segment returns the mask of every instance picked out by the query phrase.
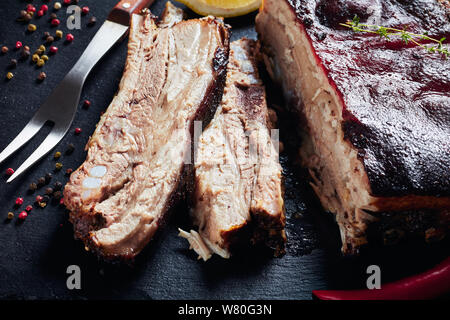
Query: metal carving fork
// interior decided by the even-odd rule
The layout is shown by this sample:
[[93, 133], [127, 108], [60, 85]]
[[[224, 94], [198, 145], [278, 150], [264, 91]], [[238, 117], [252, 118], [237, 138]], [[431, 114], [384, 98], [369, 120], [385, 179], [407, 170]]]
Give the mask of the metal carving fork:
[[78, 106], [83, 85], [89, 73], [99, 60], [108, 52], [110, 48], [128, 32], [131, 13], [138, 12], [151, 4], [154, 0], [121, 0], [114, 8], [111, 12], [108, 18], [96, 34], [76, 64], [65, 77], [34, 115], [33, 117], [25, 127], [18, 135], [0, 154], [0, 164], [19, 149], [32, 138], [33, 138], [48, 120], [54, 123], [52, 130], [42, 143], [16, 171], [7, 181], [9, 183], [23, 173], [55, 147], [61, 140], [69, 130], [72, 123]]

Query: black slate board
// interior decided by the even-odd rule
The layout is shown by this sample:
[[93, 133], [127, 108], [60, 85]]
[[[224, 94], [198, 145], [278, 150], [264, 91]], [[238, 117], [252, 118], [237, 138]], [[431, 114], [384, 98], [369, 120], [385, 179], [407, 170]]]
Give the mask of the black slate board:
[[[42, 189], [31, 195], [27, 193], [28, 185], [54, 168], [53, 152], [13, 184], [6, 184], [5, 168], [17, 168], [37, 146], [50, 129], [45, 127], [30, 143], [0, 166], [0, 299], [51, 299], [312, 299], [311, 291], [315, 289], [339, 289], [364, 288], [367, 276], [365, 272], [368, 265], [375, 264], [381, 266], [383, 283], [426, 270], [448, 255], [448, 241], [434, 246], [419, 245], [415, 247], [373, 248], [358, 257], [341, 258], [339, 234], [330, 214], [323, 213], [303, 174], [283, 154], [282, 161], [286, 178], [286, 195], [288, 246], [286, 255], [281, 258], [272, 258], [270, 253], [261, 248], [243, 251], [228, 261], [215, 257], [206, 263], [198, 262], [194, 253], [188, 250], [185, 240], [177, 237], [177, 226], [190, 227], [186, 209], [182, 204], [175, 210], [167, 226], [135, 261], [133, 265], [113, 265], [104, 263], [85, 251], [81, 242], [73, 240], [73, 232], [64, 209], [53, 203], [44, 209], [35, 208], [24, 223], [17, 223], [17, 214], [21, 211], [13, 206], [16, 196], [23, 196], [26, 204], [32, 203], [36, 195], [44, 193]], [[20, 63], [12, 81], [3, 81], [9, 60], [19, 54], [13, 50], [5, 55], [0, 55], [0, 111], [0, 149], [4, 148], [27, 122], [41, 103], [76, 61], [117, 0], [81, 0], [79, 5], [88, 5], [99, 22], [93, 27], [86, 27], [87, 18], [83, 18], [82, 29], [73, 31], [76, 40], [68, 46], [61, 41], [56, 43], [60, 50], [43, 69], [49, 77], [40, 85], [35, 80], [39, 72], [29, 61]], [[83, 148], [99, 119], [101, 113], [109, 104], [116, 90], [122, 74], [126, 53], [126, 41], [113, 48], [95, 68], [86, 82], [81, 99], [88, 99], [93, 103], [89, 110], [79, 108], [73, 127], [82, 127], [83, 133], [76, 137], [72, 129], [55, 150], [63, 151], [70, 142], [77, 147], [73, 155], [61, 157], [65, 168], [75, 168], [83, 162], [85, 155]], [[34, 20], [39, 30], [32, 34], [25, 32], [27, 26], [13, 20], [28, 2], [8, 0], [0, 9], [0, 46], [6, 45], [12, 48], [18, 39], [34, 49], [44, 41], [40, 38], [45, 30], [54, 32], [55, 28], [50, 28], [46, 17]], [[227, 20], [233, 27], [233, 40], [244, 36], [256, 38], [253, 24], [255, 13], [241, 18]], [[79, 265], [82, 272], [82, 289], [69, 291], [66, 286], [66, 268], [70, 265]], [[151, 9], [156, 14], [160, 14], [165, 2], [157, 0]], [[280, 92], [268, 83], [268, 89], [273, 100], [279, 100]], [[64, 170], [54, 174], [54, 181], [67, 182]], [[5, 219], [8, 211], [16, 212], [16, 217], [11, 223]], [[65, 20], [65, 10], [58, 13], [61, 20]], [[281, 135], [287, 136], [282, 126]], [[43, 1], [33, 1], [39, 6]], [[61, 25], [62, 30], [67, 31], [65, 25]], [[190, 18], [196, 16], [189, 11]]]

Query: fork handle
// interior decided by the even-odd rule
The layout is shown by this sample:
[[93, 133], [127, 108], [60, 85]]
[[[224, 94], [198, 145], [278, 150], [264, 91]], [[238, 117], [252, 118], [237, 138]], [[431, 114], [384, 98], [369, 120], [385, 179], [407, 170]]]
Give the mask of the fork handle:
[[108, 16], [108, 20], [124, 25], [129, 26], [130, 24], [131, 15], [134, 13], [139, 13], [143, 9], [149, 7], [155, 0], [121, 0], [113, 9]]

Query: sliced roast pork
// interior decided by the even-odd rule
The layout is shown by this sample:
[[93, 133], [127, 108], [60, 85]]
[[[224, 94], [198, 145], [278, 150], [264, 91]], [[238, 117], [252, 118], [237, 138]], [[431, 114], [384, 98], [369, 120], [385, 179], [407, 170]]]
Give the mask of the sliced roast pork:
[[361, 23], [404, 29], [419, 34], [426, 33], [435, 39], [450, 38], [449, 2], [440, 0], [366, 0], [362, 1], [344, 0], [264, 0], [256, 22], [265, 62], [270, 74], [283, 88], [292, 111], [299, 115], [298, 125], [303, 127], [304, 135], [300, 155], [304, 165], [310, 170], [313, 187], [325, 209], [334, 213], [340, 228], [344, 253], [355, 253], [367, 240], [373, 225], [383, 234], [374, 237], [385, 242], [413, 233], [423, 236], [428, 240], [442, 239], [449, 232], [450, 183], [450, 63], [439, 54], [430, 54], [421, 47], [393, 36], [390, 42], [376, 34], [355, 32], [341, 25], [357, 16]]
[[76, 236], [84, 241], [87, 249], [94, 251], [105, 258], [133, 258], [148, 243], [162, 223], [180, 188], [183, 174], [192, 156], [191, 137], [194, 121], [211, 118], [221, 97], [225, 80], [229, 48], [229, 33], [222, 21], [211, 17], [179, 22], [159, 29], [151, 15], [133, 15], [125, 71], [117, 94], [98, 124], [97, 128], [88, 143], [86, 161], [72, 174], [64, 192], [65, 204], [70, 211], [70, 219], [73, 224]]
[[254, 57], [256, 43], [252, 40], [243, 39], [232, 43], [228, 68], [226, 85], [222, 102], [210, 124], [200, 136], [195, 163], [195, 180], [192, 215], [194, 223], [199, 230], [187, 232], [180, 230], [180, 235], [188, 239], [193, 249], [206, 261], [214, 252], [225, 258], [229, 258], [231, 246], [239, 240], [248, 239], [248, 234], [253, 234], [253, 241], [264, 241], [280, 253], [284, 249], [285, 236], [284, 227], [285, 223], [284, 204], [282, 194], [282, 170], [278, 160], [278, 137], [276, 129], [271, 133], [264, 87], [258, 73]]

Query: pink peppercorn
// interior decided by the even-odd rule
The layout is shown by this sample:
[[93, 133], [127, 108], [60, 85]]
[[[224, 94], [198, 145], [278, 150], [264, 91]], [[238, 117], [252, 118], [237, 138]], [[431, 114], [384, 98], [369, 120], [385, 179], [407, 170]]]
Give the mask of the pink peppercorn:
[[66, 41], [71, 42], [74, 40], [74, 36], [73, 35], [69, 33], [69, 34], [66, 35]]
[[59, 203], [60, 205], [64, 205], [64, 200], [65, 199], [61, 198]]
[[89, 108], [91, 104], [92, 103], [88, 100], [85, 100], [83, 104], [84, 108]]
[[62, 2], [66, 5], [67, 5], [71, 4], [72, 0], [65, 0]]
[[6, 172], [6, 175], [10, 176], [14, 174], [15, 170], [14, 172], [14, 169], [10, 168], [7, 168], [5, 174]]
[[79, 134], [83, 131], [82, 130], [81, 128], [75, 128], [75, 134]]
[[43, 16], [45, 12], [43, 10], [39, 10], [37, 13], [38, 18], [39, 17], [42, 17]]
[[24, 201], [23, 198], [19, 197], [18, 197], [15, 202], [16, 205], [18, 206], [22, 205]]
[[82, 9], [82, 13], [85, 15], [89, 13], [90, 10], [88, 6], [84, 6]]
[[20, 49], [22, 46], [22, 42], [18, 41], [17, 40], [15, 47], [16, 49]]
[[56, 46], [52, 46], [50, 47], [50, 51], [52, 54], [56, 54], [58, 52], [58, 48]]
[[29, 205], [24, 209], [28, 212], [31, 212], [33, 208], [31, 205]]
[[48, 6], [44, 4], [43, 4], [40, 9], [41, 10], [45, 12], [49, 11], [48, 10]]
[[58, 26], [60, 24], [60, 20], [58, 19], [52, 19], [51, 21], [51, 25], [54, 26]]
[[26, 8], [26, 11], [29, 12], [36, 12], [36, 9], [33, 5], [29, 4], [28, 4]]
[[39, 203], [43, 201], [43, 197], [39, 195], [37, 196], [36, 197], [36, 202]]
[[19, 219], [24, 220], [26, 219], [28, 215], [26, 211], [22, 211], [19, 215]]

